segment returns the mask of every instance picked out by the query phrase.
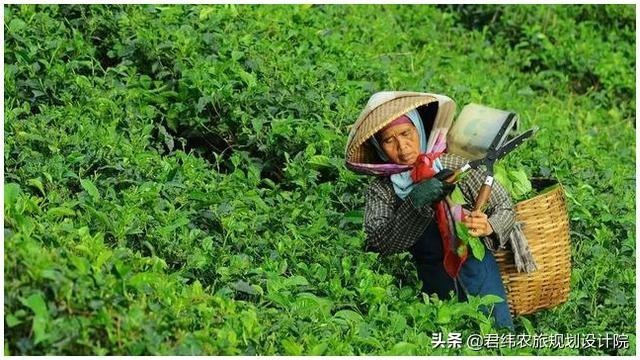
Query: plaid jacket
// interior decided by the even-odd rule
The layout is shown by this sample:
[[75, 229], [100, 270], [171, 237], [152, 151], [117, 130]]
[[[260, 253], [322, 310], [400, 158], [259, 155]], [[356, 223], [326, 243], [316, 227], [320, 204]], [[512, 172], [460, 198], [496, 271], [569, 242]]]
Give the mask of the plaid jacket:
[[[384, 256], [404, 251], [414, 245], [427, 227], [434, 218], [434, 209], [430, 206], [426, 205], [421, 208], [416, 208], [408, 196], [404, 201], [396, 195], [389, 177], [379, 177], [372, 181], [368, 188], [365, 198], [364, 228], [366, 235], [366, 243], [365, 250], [377, 252]], [[483, 238], [487, 248], [493, 251], [503, 248], [509, 240], [509, 234], [515, 223], [515, 214], [510, 197], [506, 191], [498, 182], [494, 181], [486, 212], [488, 220], [494, 231], [490, 236]], [[470, 210], [479, 190], [485, 179], [484, 171], [471, 168], [468, 173], [458, 184], [467, 204], [462, 207]], [[445, 153], [440, 158], [443, 166], [453, 170], [459, 168], [467, 162], [465, 158], [452, 154]]]

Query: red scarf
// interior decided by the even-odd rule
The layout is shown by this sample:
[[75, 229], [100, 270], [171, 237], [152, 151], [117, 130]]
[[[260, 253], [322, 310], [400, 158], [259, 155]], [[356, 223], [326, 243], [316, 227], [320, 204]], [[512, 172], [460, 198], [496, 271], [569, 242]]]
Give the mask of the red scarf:
[[451, 225], [454, 220], [448, 217], [449, 209], [448, 204], [443, 200], [435, 204], [435, 217], [441, 237], [444, 255], [444, 260], [443, 262], [445, 270], [450, 277], [456, 278], [458, 275], [463, 263], [467, 260], [468, 252], [467, 247], [465, 247], [462, 256], [458, 256], [456, 249], [460, 244], [460, 243], [455, 235], [455, 230], [451, 231], [450, 223]]
[[[456, 249], [460, 244], [455, 232], [454, 221], [450, 215], [451, 213], [448, 205], [444, 199], [435, 205], [435, 219], [437, 223], [442, 242], [444, 257], [443, 264], [446, 272], [452, 278], [457, 278], [462, 265], [466, 261], [468, 254], [467, 246], [465, 247], [462, 256], [458, 256]], [[435, 174], [432, 164], [442, 153], [432, 153], [428, 154], [420, 154], [412, 170], [411, 175], [413, 182], [416, 183], [432, 178]]]

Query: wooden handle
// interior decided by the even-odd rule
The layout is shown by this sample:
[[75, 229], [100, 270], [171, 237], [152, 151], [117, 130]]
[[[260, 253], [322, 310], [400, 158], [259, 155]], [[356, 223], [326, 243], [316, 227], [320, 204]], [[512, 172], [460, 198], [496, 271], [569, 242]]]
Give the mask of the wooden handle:
[[454, 170], [453, 174], [447, 178], [445, 180], [446, 183], [453, 183], [457, 177], [462, 171], [459, 169], [455, 169], [457, 170]]
[[473, 210], [477, 211], [483, 208], [483, 207], [488, 201], [492, 188], [492, 186], [487, 184], [488, 183], [484, 183], [481, 187], [478, 194]]

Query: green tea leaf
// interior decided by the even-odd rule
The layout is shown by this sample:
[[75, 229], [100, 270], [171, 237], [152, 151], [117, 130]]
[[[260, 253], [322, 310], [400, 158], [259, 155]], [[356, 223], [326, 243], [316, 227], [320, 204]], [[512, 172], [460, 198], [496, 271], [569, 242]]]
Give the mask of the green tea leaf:
[[13, 327], [22, 323], [23, 322], [12, 314], [8, 314], [5, 318], [5, 320], [7, 324], [8, 327]]
[[35, 293], [31, 295], [26, 299], [21, 299], [21, 302], [26, 306], [33, 311], [36, 316], [43, 317], [48, 317], [48, 312], [46, 304], [43, 297], [40, 293]]
[[308, 355], [317, 356], [323, 355], [325, 351], [326, 351], [328, 347], [328, 343], [323, 341], [323, 342], [320, 343], [313, 346], [309, 351]]
[[328, 167], [332, 166], [330, 159], [327, 156], [323, 155], [313, 155], [307, 162], [315, 168]]
[[242, 69], [238, 69], [238, 73], [240, 77], [247, 86], [249, 89], [254, 88], [257, 84], [257, 80], [255, 76], [251, 73], [247, 72]]
[[509, 177], [513, 183], [511, 187], [513, 194], [512, 198], [519, 198], [528, 193], [532, 190], [532, 186], [524, 169], [520, 169], [513, 171], [509, 171]]
[[210, 14], [214, 13], [215, 9], [215, 7], [211, 6], [209, 7], [205, 7], [201, 9], [199, 16], [199, 20], [202, 21], [206, 20], [209, 16]]
[[32, 327], [35, 337], [35, 344], [39, 343], [45, 340], [49, 337], [46, 330], [49, 319], [49, 315], [46, 303], [45, 303], [44, 299], [40, 293], [35, 293], [30, 296], [26, 299], [22, 298], [21, 301], [22, 303], [33, 311], [35, 315], [33, 319]]
[[69, 208], [65, 207], [55, 207], [53, 208], [52, 208], [47, 211], [47, 215], [49, 215], [55, 217], [73, 216], [75, 215], [75, 211]]
[[487, 294], [489, 295], [484, 295], [480, 300], [480, 304], [487, 305], [491, 305], [497, 303], [501, 303], [505, 301], [504, 299], [499, 296], [491, 294]]
[[438, 309], [438, 311], [436, 321], [437, 324], [446, 324], [450, 322], [452, 313], [451, 308], [447, 306], [444, 306]]
[[100, 195], [98, 190], [92, 181], [87, 179], [83, 179], [81, 180], [80, 181], [81, 185], [86, 192], [92, 197], [96, 200], [100, 198]]
[[406, 318], [402, 315], [397, 313], [392, 315], [390, 320], [391, 324], [390, 328], [393, 332], [398, 333], [402, 332], [406, 329], [407, 325], [407, 323]]
[[169, 152], [173, 151], [174, 147], [174, 139], [172, 135], [168, 133], [166, 129], [163, 125], [159, 124], [158, 127], [159, 134], [162, 136], [163, 140], [169, 151]]
[[46, 196], [44, 189], [44, 187], [40, 179], [38, 178], [33, 178], [29, 180], [28, 179], [28, 184], [38, 189], [43, 196]]
[[407, 355], [415, 355], [416, 347], [418, 347], [414, 344], [409, 343], [405, 342], [400, 342], [396, 344], [395, 344], [392, 348], [388, 353], [388, 355], [394, 355], [398, 356]]
[[14, 32], [18, 32], [27, 27], [27, 24], [22, 20], [18, 18], [13, 18], [8, 25], [9, 31]]
[[495, 165], [494, 166], [494, 172], [493, 176], [495, 180], [496, 180], [504, 187], [507, 192], [507, 193], [512, 194], [512, 182], [508, 175], [507, 171], [501, 165], [497, 164]]
[[258, 118], [253, 118], [252, 117], [251, 122], [253, 129], [256, 133], [260, 133], [262, 131], [264, 122], [262, 119]]
[[530, 320], [529, 321], [526, 317], [520, 316], [519, 318], [521, 321], [527, 333], [527, 334], [532, 335], [535, 333], [535, 330]]
[[466, 204], [467, 203], [461, 190], [459, 186], [456, 186], [450, 196], [452, 201], [457, 204], [462, 205]]
[[476, 237], [470, 237], [469, 240], [469, 245], [471, 248], [472, 253], [475, 258], [482, 261], [485, 255], [485, 248], [480, 239]]
[[457, 237], [461, 240], [463, 244], [468, 244], [469, 240], [472, 236], [471, 236], [467, 227], [463, 222], [455, 222], [455, 226]]
[[348, 212], [344, 214], [344, 216], [342, 220], [344, 223], [351, 223], [361, 225], [363, 222], [364, 215], [362, 210], [354, 210]]
[[245, 281], [241, 280], [239, 280], [232, 285], [235, 290], [251, 295], [257, 295], [258, 293], [251, 285]]
[[345, 319], [343, 320], [351, 321], [355, 323], [358, 323], [363, 321], [363, 317], [361, 315], [354, 311], [350, 310], [340, 310], [335, 313], [334, 316], [336, 318]]
[[283, 340], [282, 340], [281, 344], [284, 350], [285, 355], [292, 355], [297, 356], [301, 355], [303, 351], [303, 347], [294, 340], [285, 339]]
[[5, 207], [8, 205], [13, 205], [16, 201], [18, 197], [21, 192], [20, 185], [15, 183], [5, 183], [4, 188], [4, 201]]
[[297, 286], [304, 286], [309, 285], [307, 279], [302, 276], [296, 275], [286, 279], [284, 283], [286, 287]]
[[130, 277], [127, 281], [127, 285], [132, 287], [141, 289], [142, 286], [156, 284], [160, 282], [159, 276], [153, 273], [147, 272], [138, 273]]

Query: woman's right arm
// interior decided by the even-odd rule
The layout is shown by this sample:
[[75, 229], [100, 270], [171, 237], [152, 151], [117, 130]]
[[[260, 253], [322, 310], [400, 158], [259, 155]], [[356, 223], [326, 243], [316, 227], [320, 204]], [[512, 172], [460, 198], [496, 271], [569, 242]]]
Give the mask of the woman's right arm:
[[367, 236], [365, 250], [377, 252], [384, 256], [404, 251], [415, 244], [433, 218], [434, 212], [430, 205], [416, 208], [408, 196], [396, 209], [396, 202], [395, 193], [390, 188], [386, 188], [382, 181], [376, 180], [369, 187], [365, 197], [364, 229]]

